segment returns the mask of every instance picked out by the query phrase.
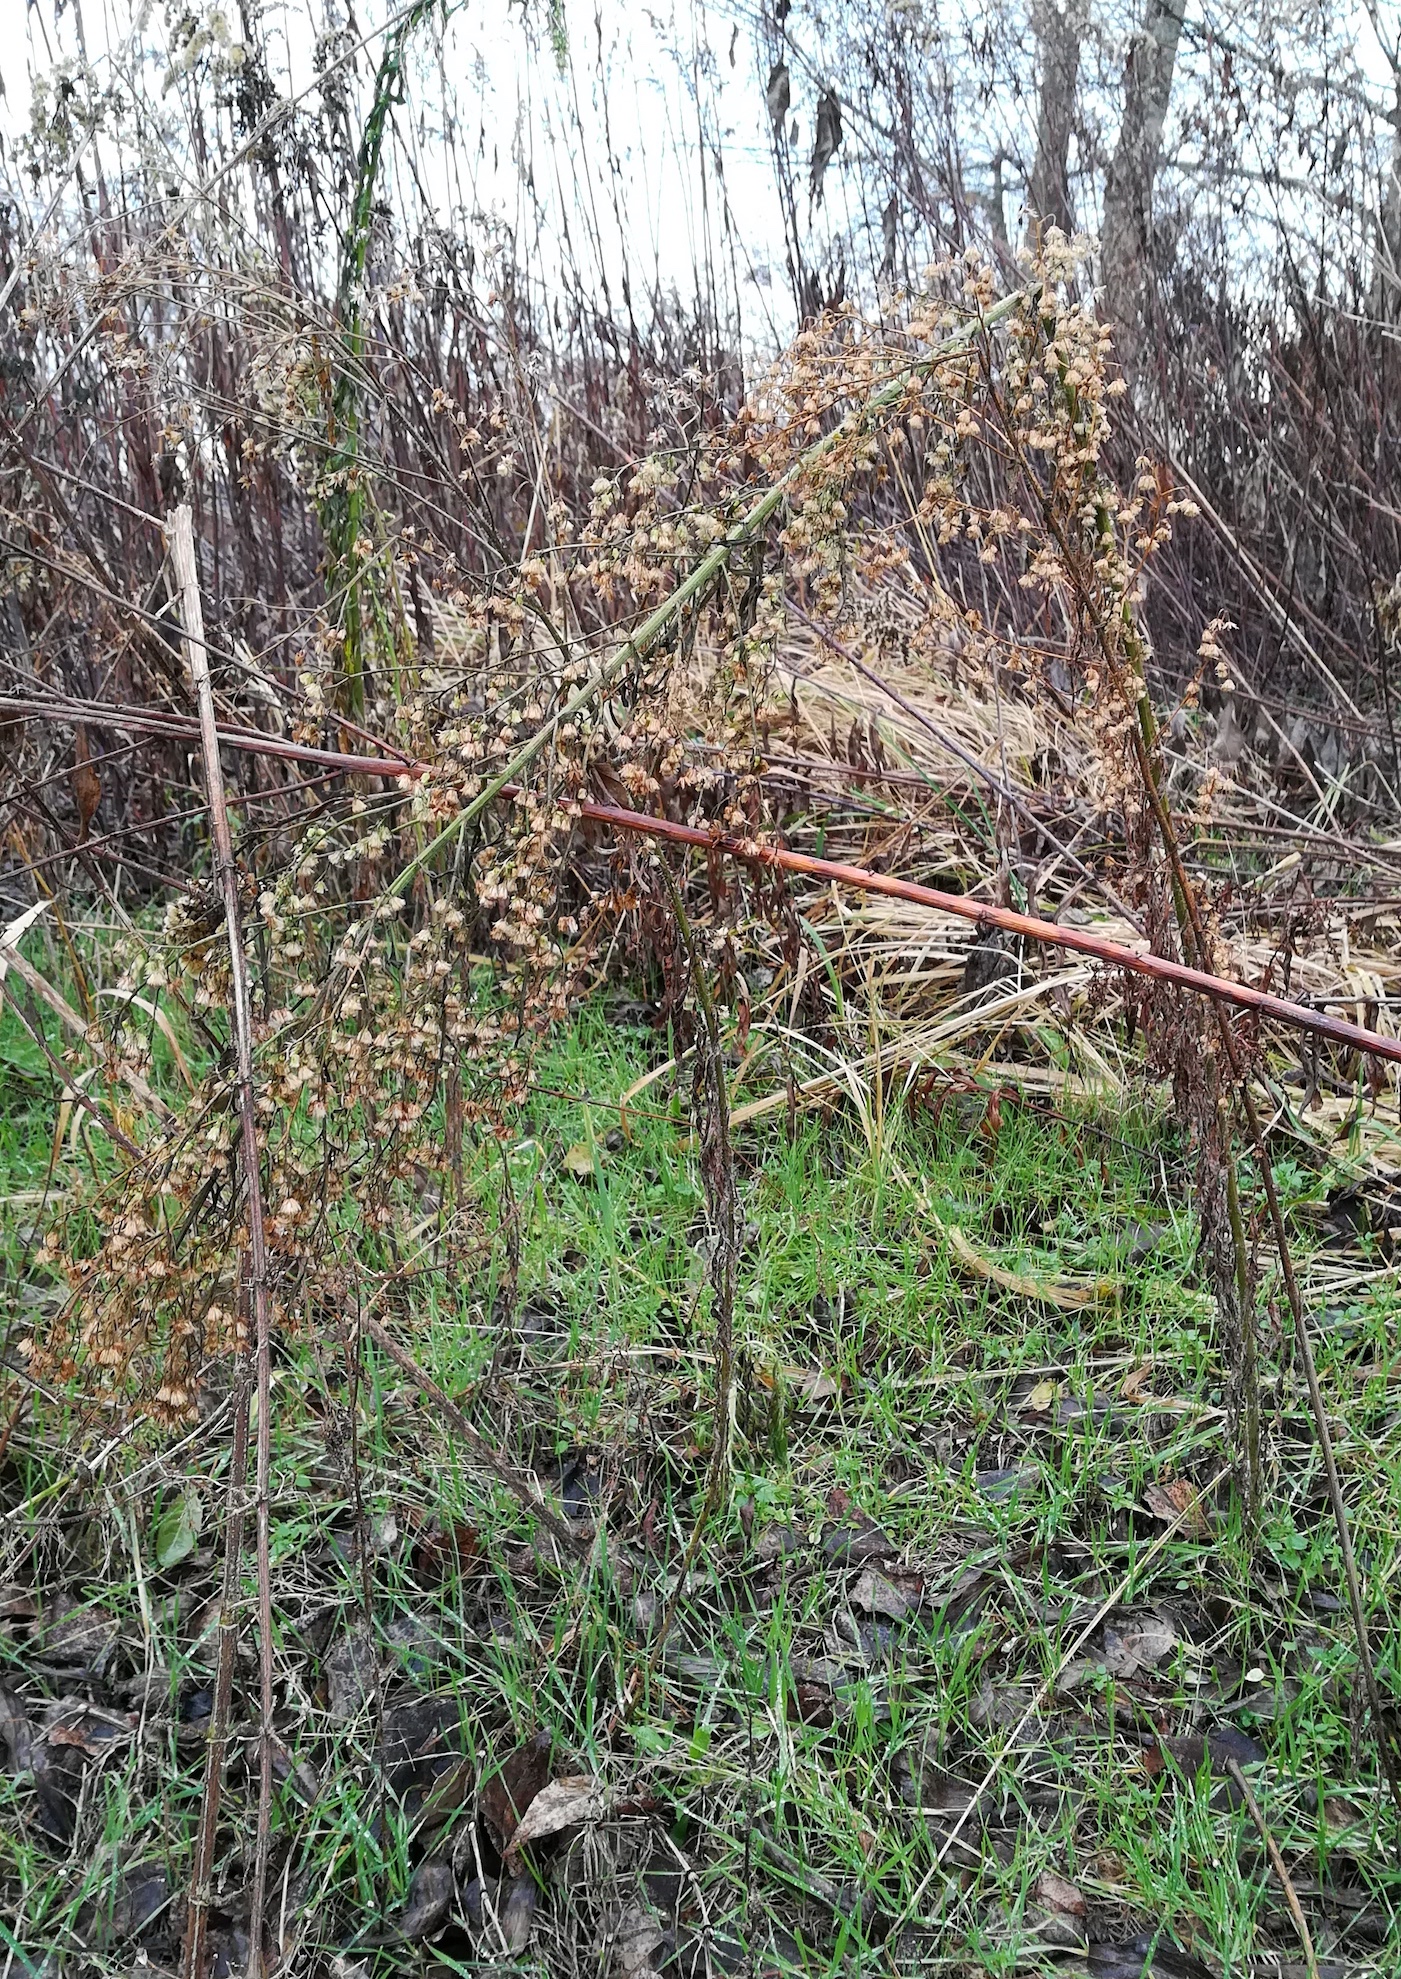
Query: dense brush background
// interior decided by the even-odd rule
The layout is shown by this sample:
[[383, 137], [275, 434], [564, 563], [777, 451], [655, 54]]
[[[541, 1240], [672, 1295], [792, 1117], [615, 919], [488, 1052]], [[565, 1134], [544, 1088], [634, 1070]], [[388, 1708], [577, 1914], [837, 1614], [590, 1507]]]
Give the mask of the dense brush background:
[[[821, 0], [281, 6], [11, 0], [0, 21], [0, 1904], [5, 1973], [237, 1972], [650, 1974], [1051, 1971], [1114, 1979], [1390, 1975], [1401, 1945], [1394, 1825], [1401, 1430], [1394, 1345], [1401, 1174], [1394, 1065], [1282, 1025], [1218, 1030], [1211, 1007], [953, 914], [756, 862], [754, 835], [1262, 983], [1395, 1039], [1401, 987], [1401, 377], [1401, 12], [1320, 0]], [[737, 858], [655, 852], [635, 813], [739, 835]], [[222, 749], [201, 745], [187, 631], [199, 595]], [[209, 851], [221, 788], [234, 823], [228, 894]], [[234, 1066], [241, 1029], [253, 1054], [245, 1138]], [[262, 1224], [272, 1263], [262, 1304], [248, 1262]]]

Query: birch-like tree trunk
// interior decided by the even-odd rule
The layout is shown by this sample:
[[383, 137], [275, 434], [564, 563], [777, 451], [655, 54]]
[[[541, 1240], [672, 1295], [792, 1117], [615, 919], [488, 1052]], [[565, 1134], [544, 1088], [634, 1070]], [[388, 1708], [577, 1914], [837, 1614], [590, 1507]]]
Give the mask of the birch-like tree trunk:
[[1118, 352], [1126, 371], [1138, 369], [1147, 291], [1153, 190], [1161, 158], [1162, 142], [1187, 0], [1146, 0], [1143, 21], [1131, 44], [1125, 68], [1124, 104], [1118, 140], [1106, 183], [1101, 248], [1101, 274], [1109, 308], [1119, 333]]
[[1071, 235], [1075, 219], [1069, 181], [1069, 147], [1073, 131], [1081, 49], [1089, 18], [1089, 0], [1038, 0], [1032, 16], [1039, 47], [1041, 72], [1036, 154], [1028, 189], [1028, 240], [1032, 245], [1043, 228], [1054, 225]]

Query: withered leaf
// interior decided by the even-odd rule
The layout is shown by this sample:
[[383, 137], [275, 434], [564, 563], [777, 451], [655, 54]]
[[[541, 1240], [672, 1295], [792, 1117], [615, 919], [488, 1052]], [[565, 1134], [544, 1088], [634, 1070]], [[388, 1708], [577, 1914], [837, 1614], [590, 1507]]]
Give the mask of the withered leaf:
[[524, 1813], [511, 1840], [508, 1853], [508, 1866], [518, 1869], [520, 1852], [529, 1844], [568, 1829], [598, 1820], [602, 1812], [602, 1797], [598, 1782], [590, 1776], [565, 1776], [546, 1785], [537, 1793]]
[[[1145, 1749], [1143, 1764], [1150, 1777], [1156, 1777], [1173, 1766], [1190, 1780], [1194, 1780], [1206, 1763], [1212, 1775], [1226, 1775], [1230, 1759], [1243, 1769], [1263, 1762], [1267, 1754], [1259, 1743], [1234, 1727], [1222, 1725], [1213, 1729], [1204, 1737], [1199, 1734], [1163, 1737]], [[1241, 1797], [1234, 1781], [1226, 1777], [1223, 1792], [1232, 1805], [1239, 1805]]]
[[861, 1575], [852, 1591], [852, 1604], [865, 1612], [894, 1621], [905, 1620], [914, 1605], [914, 1599], [904, 1589], [869, 1567]]
[[1145, 1933], [1123, 1944], [1090, 1943], [1087, 1952], [1087, 1969], [1094, 1979], [1213, 1979], [1209, 1969], [1194, 1955], [1179, 1948], [1170, 1940], [1156, 1934]]
[[452, 1522], [445, 1526], [434, 1519], [414, 1540], [411, 1558], [412, 1570], [422, 1579], [440, 1581], [459, 1571], [466, 1571], [475, 1561], [480, 1550], [480, 1537], [476, 1528], [464, 1521]]
[[1176, 1645], [1178, 1638], [1172, 1628], [1154, 1617], [1125, 1628], [1122, 1633], [1106, 1627], [1103, 1637], [1103, 1648], [1095, 1660], [1112, 1675], [1130, 1679], [1141, 1670], [1155, 1668]]
[[1151, 1483], [1144, 1488], [1144, 1502], [1154, 1518], [1169, 1524], [1178, 1524], [1181, 1530], [1201, 1538], [1209, 1537], [1211, 1527], [1208, 1511], [1190, 1480], [1178, 1479], [1165, 1484]]
[[399, 1935], [404, 1943], [417, 1943], [430, 1936], [446, 1919], [454, 1891], [454, 1879], [450, 1862], [442, 1856], [432, 1856], [421, 1863], [413, 1875], [399, 1927]]
[[328, 1653], [325, 1667], [330, 1714], [335, 1723], [347, 1723], [355, 1719], [375, 1696], [378, 1677], [378, 1656], [374, 1645], [362, 1624], [340, 1639]]
[[502, 1933], [510, 1952], [517, 1954], [525, 1950], [531, 1936], [537, 1903], [536, 1885], [531, 1875], [516, 1877], [509, 1885], [501, 1911]]
[[655, 1970], [654, 1955], [666, 1941], [667, 1933], [656, 1916], [637, 1903], [625, 1910], [619, 1922], [614, 1940], [614, 1969], [617, 1979], [643, 1979]]
[[518, 1826], [535, 1798], [548, 1782], [551, 1745], [550, 1733], [541, 1731], [516, 1748], [506, 1759], [498, 1772], [483, 1785], [480, 1797], [480, 1812], [488, 1833], [499, 1854], [504, 1858], [510, 1848]]
[[1086, 1900], [1076, 1884], [1047, 1869], [1041, 1875], [1036, 1886], [1035, 1894], [1038, 1901], [1049, 1908], [1065, 1912], [1073, 1916], [1085, 1916], [1087, 1909]]
[[841, 1526], [830, 1529], [822, 1538], [822, 1554], [833, 1565], [861, 1566], [892, 1560], [898, 1557], [898, 1548], [883, 1530], [872, 1521], [857, 1527]]

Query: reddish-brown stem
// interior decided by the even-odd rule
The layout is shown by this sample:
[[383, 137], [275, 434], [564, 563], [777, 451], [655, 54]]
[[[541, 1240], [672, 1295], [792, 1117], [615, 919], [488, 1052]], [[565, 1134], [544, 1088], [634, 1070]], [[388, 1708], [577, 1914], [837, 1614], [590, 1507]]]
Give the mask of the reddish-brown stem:
[[[581, 816], [620, 831], [656, 838], [882, 895], [952, 915], [1038, 943], [1082, 953], [1109, 966], [1199, 993], [1320, 1037], [1333, 1044], [1401, 1064], [1401, 1041], [1245, 984], [1153, 954], [1136, 951], [1083, 928], [1056, 923], [849, 864], [832, 861], [614, 806], [579, 800], [576, 807]], [[318, 765], [349, 774], [416, 780], [431, 772], [428, 764], [319, 749], [248, 731], [218, 730], [218, 744], [241, 752]], [[134, 725], [145, 718], [121, 709], [105, 713], [111, 725]], [[67, 719], [62, 703], [25, 703], [32, 711]], [[496, 794], [504, 802], [520, 795], [521, 785], [507, 782]], [[175, 732], [177, 718], [150, 723], [153, 731]], [[74, 703], [90, 720], [101, 722], [105, 712]]]

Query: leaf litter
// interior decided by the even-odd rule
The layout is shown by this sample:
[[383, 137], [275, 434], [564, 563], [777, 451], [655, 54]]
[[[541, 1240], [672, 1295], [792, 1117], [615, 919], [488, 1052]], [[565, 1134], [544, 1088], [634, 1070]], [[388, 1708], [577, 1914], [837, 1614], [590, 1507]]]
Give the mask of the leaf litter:
[[[693, 1502], [703, 1458], [696, 1392], [659, 1360], [652, 1388], [598, 1386], [523, 1347], [501, 1395], [539, 1441], [516, 1444], [567, 1508], [602, 1534], [587, 1557], [562, 1568], [532, 1536], [525, 1510], [443, 1482], [452, 1442], [405, 1420], [365, 1465], [364, 1553], [376, 1581], [372, 1615], [363, 1613], [361, 1542], [332, 1470], [278, 1510], [297, 1537], [281, 1579], [287, 1682], [277, 1728], [277, 1772], [313, 1833], [368, 1836], [403, 1866], [376, 1919], [341, 1908], [292, 1920], [283, 1955], [295, 1965], [338, 1917], [336, 1956], [370, 1965], [430, 1944], [452, 1958], [536, 1957], [561, 1934], [616, 1972], [738, 1969], [752, 1946], [777, 1961], [854, 1931], [868, 1945], [929, 1927], [899, 1921], [910, 1888], [886, 1863], [952, 1836], [950, 1893], [1000, 1955], [1083, 1960], [1086, 1972], [1222, 1973], [1219, 1954], [1188, 1949], [1191, 1896], [1180, 1888], [1171, 1932], [1152, 1934], [1130, 1872], [1085, 1870], [1125, 1807], [1150, 1827], [1232, 1820], [1237, 1804], [1227, 1759], [1254, 1776], [1283, 1764], [1300, 1706], [1267, 1720], [1259, 1668], [1329, 1684], [1338, 1624], [1310, 1578], [1287, 1582], [1275, 1635], [1230, 1660], [1236, 1586], [1229, 1509], [1201, 1494], [1221, 1433], [1167, 1408], [1164, 1356], [1119, 1348], [1108, 1313], [1104, 1371], [1076, 1368], [1066, 1335], [1048, 1336], [1025, 1388], [945, 1362], [946, 1399], [906, 1439], [872, 1438], [866, 1414], [908, 1405], [923, 1363], [870, 1316], [888, 1309], [851, 1274], [843, 1298], [796, 1326], [781, 1382], [754, 1384], [747, 1493], [695, 1566], [634, 1720], [603, 1738], [610, 1679], [646, 1667], [647, 1626], [675, 1587], [675, 1511]], [[80, 1847], [108, 1779], [153, 1777], [154, 1744], [167, 1735], [193, 1760], [207, 1719], [212, 1565], [185, 1493], [166, 1490], [143, 1526], [150, 1642], [134, 1577], [122, 1593], [91, 1573], [97, 1509], [65, 1517], [0, 1595], [0, 1634], [12, 1657], [0, 1722], [16, 1821], [81, 1892]], [[75, 1934], [112, 1958], [176, 1945], [184, 1866], [134, 1839], [128, 1860], [111, 1857], [70, 1913]], [[1050, 1644], [1067, 1642], [1106, 1591], [1106, 1575], [1176, 1519], [1170, 1568], [1111, 1611], [980, 1792], [985, 1771], [1036, 1698]], [[1368, 1802], [1350, 1778], [1325, 1773], [1333, 1811], [1308, 1817], [1340, 1845], [1309, 1903], [1326, 1942], [1329, 1915], [1359, 1944], [1384, 1928], [1371, 1895], [1350, 1903], [1345, 1838], [1367, 1834]], [[246, 1961], [236, 1876], [216, 1905], [211, 1942], [231, 1970]], [[1008, 1287], [988, 1280], [986, 1351], [999, 1353], [997, 1325], [1037, 1326]], [[295, 1896], [316, 1871], [295, 1849], [281, 1867]], [[744, 1834], [757, 1809], [772, 1842], [750, 1850], [746, 1885]], [[787, 1413], [783, 1463], [770, 1442], [775, 1393]], [[783, 1770], [778, 1722], [803, 1769]], [[840, 1324], [841, 1350], [815, 1336]], [[827, 1369], [805, 1390], [799, 1367]]]

